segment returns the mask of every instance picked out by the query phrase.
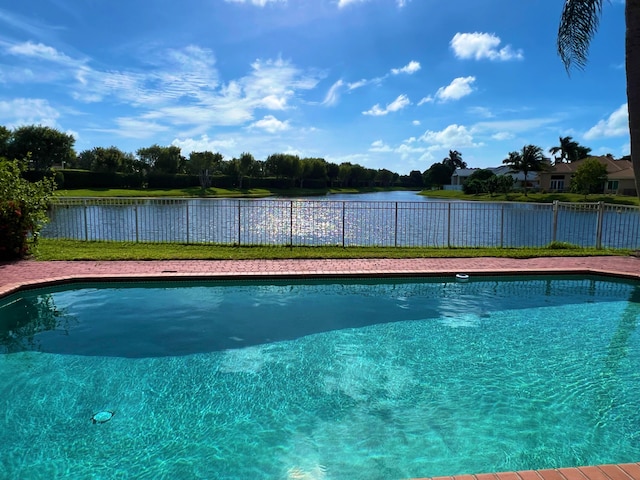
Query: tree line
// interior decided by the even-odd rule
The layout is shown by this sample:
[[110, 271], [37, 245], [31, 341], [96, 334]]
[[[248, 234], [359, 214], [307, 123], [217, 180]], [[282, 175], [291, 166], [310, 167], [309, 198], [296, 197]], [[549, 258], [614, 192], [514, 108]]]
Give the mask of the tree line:
[[[372, 169], [348, 162], [336, 164], [322, 158], [306, 157], [284, 153], [275, 153], [260, 161], [248, 152], [244, 152], [237, 158], [225, 159], [221, 153], [208, 151], [192, 152], [185, 158], [178, 146], [161, 146], [156, 144], [139, 149], [134, 153], [125, 152], [114, 146], [88, 149], [76, 154], [74, 137], [50, 127], [38, 125], [29, 125], [10, 130], [0, 125], [0, 157], [26, 161], [30, 170], [42, 174], [55, 166], [59, 168], [56, 179], [60, 188], [88, 188], [92, 187], [117, 188], [177, 188], [197, 186], [208, 188], [213, 186], [223, 188], [316, 188], [339, 187], [371, 187], [439, 188], [450, 183], [454, 170], [468, 168], [459, 151], [450, 149], [449, 155], [423, 172], [414, 169], [407, 175], [400, 175], [387, 169]], [[509, 166], [512, 173], [523, 172], [525, 178], [524, 187], [526, 192], [528, 175], [532, 172], [539, 172], [554, 164], [579, 160], [589, 156], [591, 149], [581, 145], [570, 137], [559, 137], [559, 143], [549, 150], [554, 159], [546, 157], [542, 148], [528, 144], [519, 151], [510, 152], [502, 163]], [[513, 188], [513, 179], [510, 175], [497, 176], [488, 171], [477, 171], [464, 184], [465, 193], [483, 193], [506, 192]], [[43, 176], [32, 175], [35, 180]]]
[[[403, 176], [386, 169], [370, 169], [356, 163], [345, 162], [338, 164], [329, 162], [322, 158], [306, 157], [284, 153], [275, 153], [262, 160], [257, 160], [250, 152], [244, 152], [237, 158], [225, 159], [221, 153], [208, 151], [192, 152], [187, 156], [182, 155], [180, 147], [155, 145], [138, 149], [135, 153], [125, 152], [114, 146], [88, 149], [76, 154], [74, 148], [75, 140], [73, 136], [60, 132], [53, 128], [39, 125], [30, 125], [10, 130], [0, 125], [0, 157], [23, 160], [27, 161], [29, 169], [35, 172], [49, 172], [53, 166], [63, 170], [58, 180], [75, 179], [73, 187], [84, 180], [129, 183], [121, 186], [141, 186], [145, 185], [186, 186], [199, 185], [203, 188], [215, 186], [243, 188], [253, 186], [280, 186], [286, 188], [324, 188], [328, 186], [357, 187], [377, 186], [386, 187], [398, 186], [419, 188], [423, 186], [423, 174], [417, 170]], [[82, 175], [82, 171], [93, 175]]]

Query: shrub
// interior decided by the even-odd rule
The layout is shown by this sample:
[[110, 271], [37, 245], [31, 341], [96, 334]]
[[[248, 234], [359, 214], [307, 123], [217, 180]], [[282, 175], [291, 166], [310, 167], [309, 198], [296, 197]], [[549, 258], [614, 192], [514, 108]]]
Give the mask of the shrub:
[[55, 183], [51, 177], [43, 177], [40, 181], [30, 182], [22, 177], [24, 167], [17, 161], [9, 161], [0, 157], [0, 260], [20, 258], [26, 255], [29, 251], [30, 247], [36, 243], [40, 230], [47, 220], [47, 213], [48, 201], [55, 188]]

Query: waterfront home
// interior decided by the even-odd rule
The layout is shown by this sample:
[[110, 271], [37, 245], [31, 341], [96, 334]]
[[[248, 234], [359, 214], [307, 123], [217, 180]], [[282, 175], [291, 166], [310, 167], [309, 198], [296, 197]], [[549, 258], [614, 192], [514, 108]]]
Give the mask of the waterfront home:
[[[608, 194], [636, 196], [633, 168], [631, 160], [626, 159], [616, 160], [610, 156], [596, 156], [594, 157], [587, 157], [596, 159], [607, 168], [607, 180], [604, 186], [604, 193]], [[542, 191], [551, 192], [568, 192], [571, 188], [571, 181], [577, 169], [583, 164], [586, 159], [583, 159], [569, 163], [559, 163], [549, 168], [549, 170], [539, 174], [540, 180], [540, 187]]]
[[[457, 190], [461, 190], [464, 183], [473, 173], [482, 169], [476, 168], [466, 168], [462, 169], [456, 169], [451, 177], [451, 186], [445, 186], [445, 189]], [[514, 180], [514, 188], [519, 189], [524, 188], [524, 182], [525, 180], [523, 172], [513, 172], [509, 166], [503, 165], [503, 166], [487, 168], [483, 170], [489, 170], [496, 175], [510, 175]], [[538, 172], [529, 172], [527, 175], [527, 180], [528, 188], [537, 188], [540, 186], [540, 182]]]

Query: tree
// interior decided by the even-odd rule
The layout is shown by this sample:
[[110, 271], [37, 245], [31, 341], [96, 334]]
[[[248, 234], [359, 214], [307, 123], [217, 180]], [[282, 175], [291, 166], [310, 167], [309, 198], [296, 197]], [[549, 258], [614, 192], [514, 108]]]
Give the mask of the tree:
[[453, 172], [450, 167], [441, 163], [434, 163], [425, 171], [423, 175], [424, 181], [425, 186], [429, 187], [433, 187], [435, 186], [440, 187], [443, 185], [447, 185], [451, 184], [451, 176]]
[[28, 157], [30, 165], [34, 170], [43, 171], [48, 169], [55, 164], [63, 165], [75, 161], [76, 154], [73, 148], [75, 141], [74, 137], [49, 127], [32, 125], [17, 128], [12, 132], [8, 150], [9, 157], [15, 159], [22, 160]]
[[11, 131], [5, 127], [0, 125], [0, 157], [7, 157], [9, 153], [8, 151], [9, 147], [9, 143], [11, 138]]
[[48, 219], [46, 211], [48, 206], [48, 201], [55, 188], [55, 184], [51, 178], [45, 177], [41, 180], [33, 183], [26, 180], [22, 177], [24, 163], [16, 160], [10, 161], [0, 157], [0, 259], [18, 258], [27, 254], [31, 245], [35, 245], [41, 228]]
[[525, 196], [527, 196], [528, 180], [528, 174], [531, 172], [538, 172], [544, 170], [548, 162], [548, 158], [543, 155], [543, 151], [541, 147], [533, 145], [527, 145], [519, 152], [510, 152], [508, 158], [503, 160], [503, 164], [510, 166], [512, 172], [522, 172], [524, 175], [524, 190]]
[[485, 192], [492, 193], [493, 185], [489, 186], [489, 182], [492, 177], [496, 177], [494, 173], [489, 169], [480, 169], [474, 171], [466, 180], [463, 184], [463, 190], [465, 194], [477, 194]]
[[150, 167], [154, 171], [171, 174], [175, 174], [183, 171], [186, 164], [186, 159], [181, 155], [179, 147], [175, 146], [163, 147], [155, 144], [150, 147], [138, 149], [136, 153], [141, 161]]
[[[574, 64], [577, 68], [582, 68], [586, 65], [588, 51], [591, 40], [597, 31], [602, 10], [603, 0], [565, 0], [558, 31], [557, 42], [558, 53], [562, 60], [568, 72]], [[636, 0], [626, 0], [625, 7], [626, 37], [625, 42], [625, 57], [627, 88], [627, 103], [629, 122], [631, 153], [637, 195], [640, 199], [640, 45], [640, 2]]]
[[607, 180], [607, 170], [605, 165], [601, 163], [595, 158], [588, 158], [582, 162], [580, 166], [576, 170], [571, 182], [571, 190], [575, 193], [579, 193], [584, 194], [586, 199], [588, 194], [597, 193], [602, 193], [604, 185]]
[[579, 143], [573, 140], [571, 136], [567, 136], [565, 137], [559, 137], [559, 145], [553, 147], [549, 150], [552, 155], [554, 155], [554, 163], [572, 162], [586, 158], [591, 153], [591, 148], [586, 147], [579, 145]]
[[255, 163], [255, 160], [252, 154], [245, 152], [243, 152], [237, 162], [238, 180], [240, 190], [243, 188], [243, 178], [250, 173], [252, 168]]
[[456, 169], [461, 168], [467, 168], [467, 164], [462, 159], [462, 154], [456, 150], [450, 150], [448, 156], [443, 159], [442, 163], [450, 168], [452, 174]]

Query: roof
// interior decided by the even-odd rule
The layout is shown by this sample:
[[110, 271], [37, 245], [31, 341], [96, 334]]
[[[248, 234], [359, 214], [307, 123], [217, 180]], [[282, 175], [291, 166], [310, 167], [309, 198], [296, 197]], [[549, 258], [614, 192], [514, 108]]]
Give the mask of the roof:
[[586, 160], [593, 159], [597, 160], [607, 168], [607, 173], [610, 178], [634, 178], [632, 163], [630, 160], [616, 160], [609, 156], [592, 156], [584, 159], [568, 163], [559, 163], [553, 166], [547, 173], [555, 174], [564, 173], [573, 174]]

